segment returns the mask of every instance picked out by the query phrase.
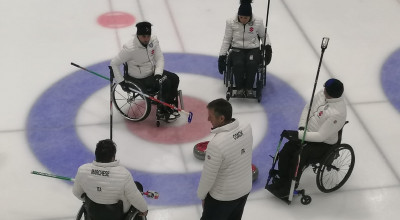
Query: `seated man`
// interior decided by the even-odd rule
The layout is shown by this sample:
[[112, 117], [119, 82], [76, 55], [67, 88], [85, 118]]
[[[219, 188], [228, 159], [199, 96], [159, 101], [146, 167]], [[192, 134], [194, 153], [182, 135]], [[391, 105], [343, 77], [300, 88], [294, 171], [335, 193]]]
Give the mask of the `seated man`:
[[311, 108], [309, 120], [307, 116], [309, 109], [309, 103], [304, 107], [299, 124], [298, 133], [298, 137], [291, 138], [289, 132], [285, 131], [281, 135], [289, 139], [280, 152], [278, 164], [279, 169], [278, 174], [280, 180], [271, 185], [265, 187], [278, 197], [283, 198], [289, 196], [291, 181], [294, 177], [298, 160], [298, 156], [300, 152], [300, 144], [303, 137], [306, 121], [308, 120], [307, 130], [304, 141], [305, 145], [301, 153], [297, 181], [299, 181], [303, 167], [313, 161], [324, 156], [338, 140], [338, 133], [345, 124], [347, 112], [345, 102], [341, 96], [344, 90], [342, 82], [333, 78], [326, 81], [324, 85], [326, 88], [315, 95]]
[[[148, 212], [147, 204], [137, 187], [129, 171], [125, 168], [119, 165], [119, 161], [115, 161], [116, 149], [116, 145], [111, 139], [105, 139], [107, 140], [102, 140], [97, 143], [95, 153], [96, 160], [91, 163], [85, 164], [79, 167], [75, 180], [73, 188], [73, 193], [77, 198], [82, 200], [88, 203], [94, 203], [93, 205], [87, 204], [91, 207], [96, 207], [96, 204], [110, 204], [110, 212], [116, 208], [112, 209], [112, 207], [118, 207], [118, 202], [122, 201], [124, 214], [128, 212], [131, 206], [139, 210], [140, 214], [146, 216]], [[91, 213], [89, 208], [88, 214], [92, 215], [97, 213]], [[86, 201], [85, 200], [85, 196], [87, 197]]]
[[[178, 95], [179, 77], [174, 73], [164, 70], [164, 57], [161, 50], [158, 39], [155, 35], [151, 35], [151, 23], [147, 22], [141, 22], [136, 24], [137, 32], [135, 36], [125, 44], [117, 56], [112, 59], [110, 64], [115, 74], [116, 83], [120, 84], [124, 90], [128, 91], [127, 87], [124, 80], [130, 80], [140, 84], [145, 90], [149, 89], [158, 91], [159, 81], [165, 75], [166, 79], [163, 83], [161, 92], [163, 97], [158, 98], [177, 107], [178, 103]], [[168, 111], [170, 120], [176, 119], [179, 115], [178, 111], [173, 111], [172, 109], [165, 107], [162, 111]], [[128, 69], [128, 77], [125, 79], [119, 68], [123, 63], [127, 63]]]
[[265, 31], [262, 19], [253, 15], [251, 4], [252, 0], [242, 0], [237, 14], [232, 18], [226, 21], [225, 33], [222, 45], [219, 54], [218, 65], [219, 71], [222, 75], [226, 67], [226, 56], [227, 52], [231, 47], [230, 57], [232, 65], [232, 71], [235, 79], [235, 83], [237, 91], [236, 96], [253, 96], [253, 87], [257, 71], [261, 62], [260, 43], [260, 39], [265, 38], [265, 48], [263, 45], [262, 49], [265, 50], [265, 62], [267, 66], [270, 63], [272, 55], [272, 51], [269, 38]]

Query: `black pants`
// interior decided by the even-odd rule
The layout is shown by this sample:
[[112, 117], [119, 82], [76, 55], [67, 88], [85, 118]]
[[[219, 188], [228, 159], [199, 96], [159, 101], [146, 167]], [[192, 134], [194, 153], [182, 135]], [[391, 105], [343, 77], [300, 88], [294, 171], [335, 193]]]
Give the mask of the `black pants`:
[[[290, 185], [291, 180], [293, 179], [298, 161], [298, 156], [300, 152], [300, 143], [297, 141], [288, 141], [281, 150], [279, 154], [279, 160], [278, 162], [280, 182], [285, 185]], [[333, 146], [325, 143], [307, 142], [301, 153], [301, 158], [297, 177], [297, 181], [299, 181], [301, 176], [303, 167], [311, 163], [313, 163], [321, 159]]]
[[[166, 76], [168, 78], [162, 83], [161, 97], [157, 97], [161, 100], [173, 105], [178, 106], [178, 89], [179, 83], [180, 81], [178, 76], [174, 73], [164, 70], [163, 73], [162, 77]], [[152, 75], [151, 76], [141, 79], [134, 78], [129, 76], [126, 76], [128, 80], [132, 81], [141, 85], [146, 92], [151, 92], [158, 91], [159, 89], [159, 82], [156, 82], [155, 77], [156, 76]]]
[[236, 88], [238, 89], [248, 89], [246, 90], [252, 89], [254, 84], [255, 78], [261, 58], [261, 56], [259, 48], [249, 49], [240, 49], [232, 48], [230, 57], [232, 65], [232, 71], [234, 75], [235, 79]]
[[213, 198], [208, 194], [207, 195], [205, 199], [203, 211], [202, 215], [201, 220], [240, 220], [242, 217], [243, 211], [247, 200], [248, 194], [245, 195], [235, 200], [229, 201], [220, 201]]

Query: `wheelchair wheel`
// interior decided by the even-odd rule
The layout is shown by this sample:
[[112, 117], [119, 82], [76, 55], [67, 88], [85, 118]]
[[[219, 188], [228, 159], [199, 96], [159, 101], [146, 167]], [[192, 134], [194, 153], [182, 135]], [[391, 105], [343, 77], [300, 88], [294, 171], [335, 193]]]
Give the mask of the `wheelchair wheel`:
[[87, 219], [86, 215], [86, 211], [83, 205], [82, 205], [77, 214], [76, 220], [85, 220]]
[[145, 216], [139, 216], [139, 212], [136, 210], [131, 210], [133, 211], [129, 211], [126, 215], [124, 219], [125, 220], [147, 220], [147, 217]]
[[334, 149], [326, 156], [318, 170], [316, 180], [317, 186], [322, 192], [327, 193], [332, 192], [338, 189], [343, 186], [350, 176], [353, 170], [355, 162], [355, 157], [354, 152], [351, 146], [347, 144], [340, 144], [339, 147]]
[[[114, 84], [112, 90], [112, 96], [113, 102], [115, 106], [122, 115], [127, 119], [133, 121], [141, 121], [147, 118], [151, 110], [151, 101], [144, 96], [134, 92], [130, 92], [128, 93], [123, 90], [119, 84]], [[127, 81], [126, 83], [132, 88], [139, 91], [142, 91], [137, 85], [131, 82]]]

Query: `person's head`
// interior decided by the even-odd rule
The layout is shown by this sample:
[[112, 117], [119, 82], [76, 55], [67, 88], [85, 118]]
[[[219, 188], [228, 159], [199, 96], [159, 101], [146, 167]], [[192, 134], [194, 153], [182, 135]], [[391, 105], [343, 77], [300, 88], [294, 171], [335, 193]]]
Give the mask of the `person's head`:
[[210, 121], [214, 129], [215, 128], [222, 126], [231, 122], [232, 118], [232, 107], [230, 103], [224, 99], [220, 98], [212, 101], [207, 105], [208, 113], [208, 121]]
[[150, 22], [144, 21], [145, 22], [140, 22], [136, 24], [137, 29], [137, 33], [136, 34], [138, 38], [138, 39], [143, 46], [147, 46], [150, 40], [151, 36], [151, 28], [152, 24]]
[[334, 78], [330, 78], [332, 79], [327, 80], [324, 85], [325, 88], [324, 91], [326, 98], [337, 98], [341, 97], [344, 91], [344, 87], [342, 82], [339, 80]]
[[115, 159], [116, 151], [116, 147], [115, 143], [112, 140], [108, 139], [104, 139], [106, 140], [102, 140], [97, 143], [95, 151], [96, 162], [105, 163], [113, 162]]
[[240, 5], [238, 11], [238, 19], [242, 24], [246, 24], [251, 20], [252, 14], [252, 8], [251, 6], [252, 0], [240, 0]]

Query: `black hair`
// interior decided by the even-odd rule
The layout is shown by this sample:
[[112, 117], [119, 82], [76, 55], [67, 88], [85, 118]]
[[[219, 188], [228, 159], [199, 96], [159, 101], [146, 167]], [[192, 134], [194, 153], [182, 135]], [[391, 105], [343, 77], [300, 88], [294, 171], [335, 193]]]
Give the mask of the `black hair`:
[[96, 160], [97, 162], [106, 163], [112, 162], [113, 158], [115, 157], [116, 151], [116, 144], [110, 139], [104, 139], [106, 140], [101, 140], [97, 143], [95, 153]]
[[224, 99], [220, 98], [212, 101], [209, 104], [208, 102], [207, 108], [210, 109], [214, 110], [214, 112], [216, 116], [220, 116], [223, 115], [225, 119], [225, 122], [228, 122], [232, 120], [232, 106], [229, 102]]

